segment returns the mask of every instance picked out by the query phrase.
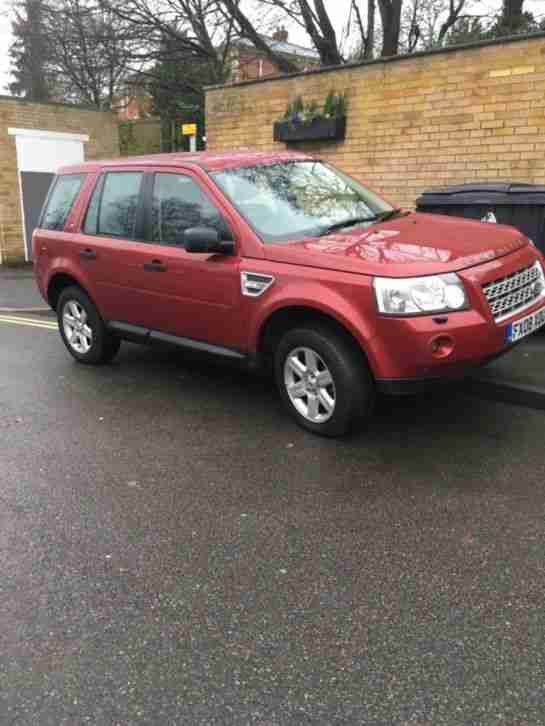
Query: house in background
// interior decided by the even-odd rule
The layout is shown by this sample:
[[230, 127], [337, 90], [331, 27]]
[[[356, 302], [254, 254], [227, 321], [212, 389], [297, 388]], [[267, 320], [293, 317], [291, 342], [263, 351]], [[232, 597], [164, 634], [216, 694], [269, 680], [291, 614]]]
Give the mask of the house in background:
[[124, 93], [115, 99], [115, 109], [120, 120], [125, 121], [131, 121], [150, 118], [152, 115], [152, 99], [146, 88], [141, 76], [135, 74], [126, 81]]
[[[263, 52], [257, 50], [249, 40], [239, 39], [233, 43], [229, 54], [228, 61], [230, 68], [229, 82], [237, 82], [245, 80], [254, 80], [263, 77], [280, 74], [279, 70]], [[150, 118], [152, 103], [151, 98], [141, 77], [135, 75], [127, 82], [125, 93], [118, 98], [116, 104], [118, 118], [124, 121], [133, 121]], [[320, 66], [320, 57], [316, 50], [288, 42], [288, 32], [282, 25], [270, 36], [260, 36], [275, 52], [288, 58], [302, 71], [308, 70]]]
[[[230, 81], [235, 82], [247, 80], [254, 80], [263, 77], [280, 74], [279, 70], [264, 53], [257, 50], [249, 40], [242, 38], [233, 43], [233, 48], [230, 55], [231, 72]], [[293, 62], [302, 72], [319, 66], [320, 60], [318, 52], [312, 49], [288, 42], [288, 32], [284, 27], [280, 27], [270, 36], [260, 36], [272, 50]]]

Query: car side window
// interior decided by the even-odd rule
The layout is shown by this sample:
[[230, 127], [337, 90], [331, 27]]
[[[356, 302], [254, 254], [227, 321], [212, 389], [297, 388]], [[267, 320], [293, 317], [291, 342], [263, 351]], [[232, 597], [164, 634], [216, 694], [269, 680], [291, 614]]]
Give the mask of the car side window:
[[85, 217], [83, 227], [83, 232], [86, 234], [97, 234], [98, 224], [98, 217], [100, 202], [105, 175], [99, 176], [99, 178], [95, 186]]
[[83, 230], [85, 234], [94, 234], [135, 239], [137, 211], [139, 206], [140, 190], [144, 172], [121, 172], [108, 172], [100, 178], [93, 192], [86, 215]]
[[179, 244], [183, 237], [183, 233], [186, 229], [194, 227], [210, 227], [215, 229], [219, 232], [222, 239], [230, 239], [231, 235], [227, 225], [219, 211], [189, 176], [175, 173], [156, 173], [154, 179], [152, 201], [152, 241], [164, 244]]
[[65, 222], [84, 181], [86, 174], [68, 174], [57, 177], [49, 194], [46, 203], [39, 226], [43, 229], [52, 230], [63, 230]]

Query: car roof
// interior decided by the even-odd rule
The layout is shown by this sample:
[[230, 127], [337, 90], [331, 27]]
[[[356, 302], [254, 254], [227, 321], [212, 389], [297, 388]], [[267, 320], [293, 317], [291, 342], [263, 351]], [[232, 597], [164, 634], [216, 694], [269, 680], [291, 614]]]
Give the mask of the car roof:
[[58, 174], [85, 172], [96, 172], [104, 169], [125, 168], [133, 166], [153, 166], [178, 167], [196, 166], [209, 171], [219, 171], [225, 169], [245, 166], [266, 165], [277, 162], [299, 160], [313, 160], [311, 156], [299, 152], [283, 151], [276, 151], [268, 152], [252, 150], [240, 150], [236, 151], [214, 152], [197, 152], [193, 153], [183, 152], [156, 154], [86, 162], [80, 164], [59, 167]]

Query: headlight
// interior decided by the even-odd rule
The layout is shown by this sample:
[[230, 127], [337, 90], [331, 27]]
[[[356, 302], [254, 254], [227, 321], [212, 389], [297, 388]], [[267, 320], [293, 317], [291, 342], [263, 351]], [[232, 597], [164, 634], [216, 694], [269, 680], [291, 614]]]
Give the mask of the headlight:
[[399, 279], [374, 277], [374, 286], [378, 308], [381, 313], [400, 316], [426, 313], [447, 312], [460, 310], [468, 307], [468, 299], [461, 280], [455, 273], [424, 277]]

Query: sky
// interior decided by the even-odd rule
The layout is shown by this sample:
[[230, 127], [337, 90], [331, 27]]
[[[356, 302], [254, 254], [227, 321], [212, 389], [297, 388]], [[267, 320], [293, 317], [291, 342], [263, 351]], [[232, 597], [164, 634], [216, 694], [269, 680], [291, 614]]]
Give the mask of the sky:
[[[9, 60], [8, 51], [11, 40], [11, 24], [8, 0], [0, 0], [0, 95], [8, 93], [6, 86], [9, 80]], [[340, 36], [343, 24], [346, 22], [350, 0], [325, 0], [326, 5], [336, 26], [337, 32]], [[526, 0], [524, 8], [533, 12], [537, 16], [545, 15], [545, 0]], [[501, 6], [501, 0], [475, 0], [475, 5], [479, 5], [483, 12], [490, 11]], [[307, 37], [303, 31], [295, 33], [290, 33], [290, 40], [305, 45], [310, 44]]]
[[10, 20], [7, 13], [7, 6], [3, 4], [0, 4], [0, 95], [8, 93], [5, 89], [6, 84], [8, 81], [8, 71], [9, 65], [8, 58], [8, 50], [11, 36], [10, 31], [11, 27]]

